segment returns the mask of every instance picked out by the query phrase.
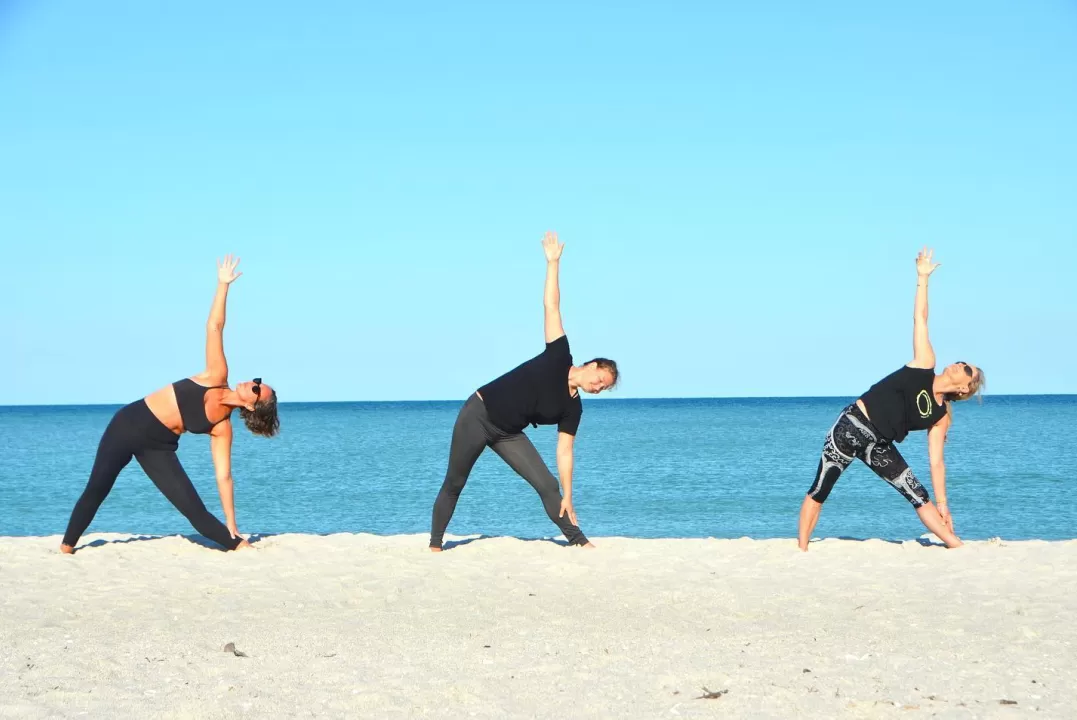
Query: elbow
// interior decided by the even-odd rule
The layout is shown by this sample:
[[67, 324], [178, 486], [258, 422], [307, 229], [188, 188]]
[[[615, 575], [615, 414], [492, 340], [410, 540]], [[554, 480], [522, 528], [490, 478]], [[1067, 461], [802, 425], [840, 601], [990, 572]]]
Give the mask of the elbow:
[[944, 460], [936, 460], [930, 462], [930, 470], [933, 475], [940, 475], [945, 473], [946, 467]]

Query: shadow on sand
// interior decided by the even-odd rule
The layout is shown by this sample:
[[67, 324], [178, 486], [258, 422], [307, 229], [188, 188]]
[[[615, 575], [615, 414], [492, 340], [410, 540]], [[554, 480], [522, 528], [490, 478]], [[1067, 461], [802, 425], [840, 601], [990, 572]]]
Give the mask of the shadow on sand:
[[543, 542], [552, 543], [564, 547], [568, 547], [569, 543], [565, 540], [552, 538], [517, 538], [513, 536], [505, 536], [481, 535], [480, 536], [456, 541], [445, 541], [443, 544], [443, 551], [447, 551], [470, 544], [477, 541], [490, 540], [502, 537], [508, 537], [525, 542]]
[[[898, 545], [903, 544], [909, 540], [898, 540], [883, 538], [865, 538], [846, 536], [839, 536], [835, 538], [828, 538], [814, 539], [809, 542], [816, 543], [826, 539], [835, 539], [844, 541], [865, 542], [869, 540], [878, 541]], [[936, 542], [926, 538], [915, 538], [911, 540], [924, 547], [945, 547], [945, 543]]]
[[[75, 553], [87, 548], [96, 548], [116, 544], [126, 544], [138, 542], [144, 542], [179, 537], [191, 543], [205, 548], [222, 552], [226, 552], [225, 548], [199, 534], [171, 534], [167, 535], [137, 535], [121, 539], [110, 540], [98, 539], [75, 547]], [[271, 536], [270, 534], [253, 534], [246, 538], [249, 544], [254, 545], [261, 540]]]

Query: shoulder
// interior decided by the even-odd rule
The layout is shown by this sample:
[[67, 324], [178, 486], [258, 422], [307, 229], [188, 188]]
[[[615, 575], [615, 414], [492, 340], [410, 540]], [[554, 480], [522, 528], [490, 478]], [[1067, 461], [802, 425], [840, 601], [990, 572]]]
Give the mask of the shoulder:
[[559, 349], [563, 348], [567, 350], [569, 347], [569, 342], [566, 334], [564, 334], [559, 337], [546, 343], [546, 347], [547, 351], [554, 349]]
[[559, 431], [564, 434], [575, 436], [578, 431], [582, 415], [583, 408], [581, 399], [578, 395], [570, 398], [568, 403], [564, 410], [558, 423]]
[[214, 425], [209, 432], [210, 436], [214, 438], [225, 439], [231, 439], [233, 436], [233, 429], [231, 421], [231, 414], [229, 413], [224, 419]]
[[944, 411], [942, 416], [930, 427], [929, 432], [936, 435], [940, 434], [945, 436], [952, 425], [952, 416], [950, 412], [949, 401], [943, 403]]
[[557, 357], [571, 357], [570, 347], [567, 335], [563, 335], [558, 338], [547, 343], [545, 349], [544, 354]]
[[927, 373], [934, 374], [935, 364], [933, 361], [930, 365], [926, 364], [919, 364], [914, 360], [903, 367], [900, 371], [911, 371], [915, 373]]
[[227, 372], [217, 372], [207, 369], [200, 373], [189, 378], [185, 378], [203, 386], [210, 387], [227, 385], [228, 381], [228, 377]]

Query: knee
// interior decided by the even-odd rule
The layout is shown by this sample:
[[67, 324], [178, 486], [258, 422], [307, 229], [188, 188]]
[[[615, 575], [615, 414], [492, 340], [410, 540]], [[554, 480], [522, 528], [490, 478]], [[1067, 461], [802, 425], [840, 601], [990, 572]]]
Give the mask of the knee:
[[79, 502], [101, 502], [106, 497], [107, 492], [104, 488], [91, 486], [85, 489], [80, 497]]
[[457, 499], [466, 485], [467, 476], [447, 475], [444, 481], [441, 489], [441, 493]]
[[196, 502], [190, 502], [178, 503], [177, 508], [193, 525], [197, 526], [206, 522], [216, 520], [204, 505], [201, 501]]
[[820, 475], [808, 491], [807, 497], [816, 503], [820, 505], [825, 502], [841, 474], [842, 470], [837, 467], [830, 467], [822, 471]]
[[541, 500], [546, 511], [549, 516], [555, 523], [561, 520], [568, 521], [568, 517], [567, 512], [562, 519], [560, 515], [561, 504], [563, 499], [556, 482], [541, 488], [537, 488]]
[[77, 503], [82, 504], [89, 504], [100, 505], [109, 493], [110, 487], [98, 484], [92, 484], [85, 488]]
[[557, 480], [551, 475], [547, 475], [536, 479], [532, 482], [533, 487], [544, 501], [549, 500], [560, 503], [561, 497], [560, 489]]

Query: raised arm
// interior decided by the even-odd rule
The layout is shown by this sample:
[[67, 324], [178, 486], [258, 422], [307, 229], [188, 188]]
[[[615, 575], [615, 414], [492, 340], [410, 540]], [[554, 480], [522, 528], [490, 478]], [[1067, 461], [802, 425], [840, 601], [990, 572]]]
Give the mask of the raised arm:
[[231, 454], [233, 431], [230, 419], [226, 419], [215, 425], [210, 434], [211, 453], [215, 471], [215, 476], [222, 507], [226, 520], [226, 526], [234, 538], [239, 536], [236, 522], [234, 504], [234, 486], [231, 474]]
[[562, 488], [562, 500], [559, 517], [564, 516], [566, 512], [573, 525], [578, 525], [572, 498], [572, 485], [574, 436], [561, 431], [558, 435], [558, 441], [556, 453], [558, 472]]
[[558, 243], [557, 233], [548, 231], [542, 241], [543, 247], [547, 260], [547, 267], [544, 293], [545, 337], [546, 344], [552, 342], [565, 334], [563, 327], [559, 305], [560, 301], [558, 277], [559, 273], [559, 262], [563, 247], [563, 243]]
[[234, 271], [240, 259], [232, 259], [232, 255], [227, 255], [223, 263], [218, 260], [218, 283], [207, 323], [206, 358], [206, 368], [202, 376], [210, 384], [222, 384], [227, 382], [228, 368], [223, 348], [223, 331], [226, 319], [226, 303], [228, 290], [231, 283], [242, 274]]
[[936, 360], [933, 348], [930, 342], [928, 330], [928, 285], [929, 277], [939, 265], [932, 262], [933, 252], [925, 247], [918, 255], [916, 260], [917, 274], [917, 287], [914, 306], [914, 336], [913, 340], [914, 354], [914, 359], [910, 366], [918, 368], [934, 368]]

